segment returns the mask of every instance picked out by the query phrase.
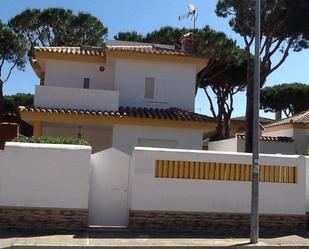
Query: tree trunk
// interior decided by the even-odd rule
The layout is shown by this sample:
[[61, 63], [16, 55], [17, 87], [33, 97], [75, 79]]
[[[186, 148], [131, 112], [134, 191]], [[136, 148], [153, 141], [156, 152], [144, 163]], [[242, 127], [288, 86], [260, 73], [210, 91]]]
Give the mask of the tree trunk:
[[226, 117], [224, 119], [224, 138], [226, 139], [230, 138], [230, 118]]
[[0, 78], [0, 126], [1, 128], [2, 116], [4, 113], [4, 105], [3, 90], [3, 82]]
[[216, 136], [216, 140], [219, 140], [224, 139], [224, 129], [223, 125], [224, 113], [224, 98], [221, 94], [219, 95], [218, 93], [217, 98], [218, 111], [217, 120]]

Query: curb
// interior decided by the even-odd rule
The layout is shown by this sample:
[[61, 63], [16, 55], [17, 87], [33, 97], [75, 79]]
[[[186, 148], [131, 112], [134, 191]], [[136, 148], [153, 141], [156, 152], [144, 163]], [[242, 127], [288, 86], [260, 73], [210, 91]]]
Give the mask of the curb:
[[117, 245], [113, 246], [87, 245], [44, 245], [36, 244], [38, 245], [24, 244], [13, 244], [12, 246], [4, 247], [0, 247], [4, 249], [119, 249], [175, 249], [218, 249], [230, 247], [238, 249], [251, 247], [249, 248], [268, 249], [309, 249], [309, 245], [252, 245], [247, 244], [243, 245], [237, 245], [215, 246], [208, 245], [202, 246], [195, 246], [183, 245], [185, 246], [177, 245], [176, 246], [170, 245], [165, 246], [143, 245], [133, 245], [127, 246]]

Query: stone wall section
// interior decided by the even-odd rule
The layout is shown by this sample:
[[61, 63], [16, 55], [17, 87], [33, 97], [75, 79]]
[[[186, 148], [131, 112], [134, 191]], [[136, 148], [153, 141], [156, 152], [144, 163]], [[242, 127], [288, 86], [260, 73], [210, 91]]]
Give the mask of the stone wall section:
[[[131, 231], [145, 231], [168, 232], [186, 232], [212, 230], [216, 229], [231, 230], [238, 229], [236, 230], [250, 231], [250, 214], [211, 213], [203, 213], [160, 211], [131, 211], [130, 214], [129, 227]], [[277, 231], [302, 231], [306, 229], [307, 225], [307, 220], [305, 215], [260, 215], [260, 229], [274, 229]]]
[[88, 227], [88, 210], [80, 209], [40, 208], [20, 207], [0, 207], [0, 229], [25, 230], [29, 230], [68, 231], [73, 231], [86, 230]]

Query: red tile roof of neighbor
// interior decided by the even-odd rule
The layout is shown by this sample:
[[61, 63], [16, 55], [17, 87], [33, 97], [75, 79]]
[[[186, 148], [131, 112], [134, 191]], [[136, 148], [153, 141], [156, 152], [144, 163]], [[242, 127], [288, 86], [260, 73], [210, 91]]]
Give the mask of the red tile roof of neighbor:
[[[259, 122], [264, 124], [274, 122], [275, 120], [263, 117], [259, 117], [260, 120], [261, 121]], [[231, 120], [241, 121], [245, 121], [246, 120], [246, 116], [241, 116], [237, 117], [231, 118]]]
[[[285, 142], [289, 143], [293, 142], [293, 138], [292, 137], [282, 136], [275, 136], [277, 137], [271, 136], [260, 136], [260, 140], [262, 141], [279, 142]], [[242, 134], [237, 134], [237, 137], [243, 139], [247, 138], [246, 137], [246, 135]]]
[[126, 117], [141, 118], [156, 119], [177, 120], [182, 121], [205, 122], [216, 122], [214, 119], [208, 116], [188, 111], [182, 110], [178, 108], [169, 108], [165, 109], [159, 108], [132, 107], [121, 107], [116, 111], [106, 111], [84, 110], [78, 110], [66, 108], [55, 108], [33, 107], [20, 107], [20, 112], [42, 112], [57, 113], [70, 114], [87, 115], [104, 116], [123, 117], [128, 116]]
[[294, 116], [280, 120], [265, 126], [265, 128], [276, 126], [278, 126], [291, 123], [298, 124], [309, 124], [309, 110], [307, 110], [294, 115]]
[[159, 55], [166, 55], [184, 57], [191, 57], [206, 58], [205, 54], [198, 54], [186, 52], [178, 49], [172, 49], [168, 48], [158, 47], [154, 45], [138, 45], [134, 46], [130, 45], [109, 45], [105, 48], [88, 46], [80, 47], [34, 47], [34, 51], [51, 52], [49, 53], [68, 54], [78, 55], [93, 56], [104, 56], [106, 51], [109, 52], [109, 51], [116, 52], [118, 51], [131, 52], [146, 54]]

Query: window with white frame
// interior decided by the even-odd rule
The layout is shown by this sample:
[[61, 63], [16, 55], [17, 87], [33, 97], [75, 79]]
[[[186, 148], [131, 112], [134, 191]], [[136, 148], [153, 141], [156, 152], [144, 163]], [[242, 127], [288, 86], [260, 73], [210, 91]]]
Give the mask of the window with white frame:
[[144, 98], [147, 99], [154, 99], [155, 83], [155, 78], [153, 77], [146, 77], [145, 80], [145, 87]]

